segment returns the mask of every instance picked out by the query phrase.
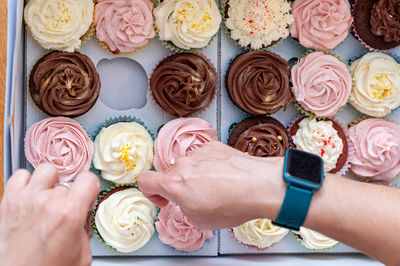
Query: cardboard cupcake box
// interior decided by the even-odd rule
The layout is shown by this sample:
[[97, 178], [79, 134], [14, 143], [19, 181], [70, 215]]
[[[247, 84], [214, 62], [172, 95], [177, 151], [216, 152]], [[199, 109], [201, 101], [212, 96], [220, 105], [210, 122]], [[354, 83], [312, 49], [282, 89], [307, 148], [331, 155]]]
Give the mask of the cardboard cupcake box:
[[[90, 111], [76, 119], [91, 136], [99, 125], [108, 119], [123, 116], [129, 116], [139, 118], [145, 124], [152, 133], [156, 133], [161, 126], [174, 118], [164, 111], [155, 101], [148, 87], [148, 81], [157, 63], [172, 52], [163, 46], [157, 38], [153, 39], [149, 45], [136, 53], [129, 55], [114, 55], [99, 45], [93, 38], [83, 44], [80, 52], [90, 57], [94, 63], [100, 75], [102, 85], [99, 99]], [[22, 167], [32, 168], [25, 160], [23, 152], [23, 141], [26, 129], [32, 124], [46, 117], [33, 103], [27, 90], [27, 80], [32, 67], [39, 58], [46, 53], [30, 36], [25, 29], [22, 16], [24, 3], [20, 0], [10, 4], [9, 33], [9, 44], [8, 48], [9, 58], [14, 58], [8, 62], [9, 74], [6, 95], [5, 140], [5, 181], [15, 169]], [[304, 253], [313, 252], [304, 248], [298, 243], [293, 235], [289, 234], [281, 241], [273, 247], [263, 251], [250, 250], [237, 243], [230, 234], [229, 229], [214, 232], [215, 236], [210, 240], [198, 251], [187, 253], [177, 251], [170, 247], [161, 243], [156, 232], [150, 242], [138, 251], [125, 254], [119, 253], [110, 249], [101, 243], [95, 235], [90, 242], [94, 256], [216, 256], [220, 254], [275, 253]], [[231, 125], [240, 121], [248, 116], [231, 102], [227, 93], [224, 80], [230, 61], [243, 52], [229, 39], [222, 28], [208, 47], [201, 51], [212, 63], [217, 71], [219, 78], [217, 94], [208, 108], [193, 115], [209, 122], [216, 128], [222, 142], [226, 143]], [[270, 50], [276, 53], [293, 64], [307, 51], [294, 40], [289, 37]], [[332, 51], [344, 59], [348, 60], [367, 51], [356, 39], [350, 34], [345, 41]], [[292, 103], [286, 110], [280, 110], [272, 116], [287, 126], [299, 113]], [[348, 124], [362, 115], [353, 108], [347, 105], [337, 116], [344, 124]], [[358, 251], [344, 245], [340, 245], [324, 253], [353, 253]], [[400, 123], [400, 111], [395, 111], [388, 118]], [[110, 188], [110, 184], [102, 180], [102, 190]], [[391, 52], [400, 56], [400, 47]], [[353, 177], [348, 174], [349, 179]]]

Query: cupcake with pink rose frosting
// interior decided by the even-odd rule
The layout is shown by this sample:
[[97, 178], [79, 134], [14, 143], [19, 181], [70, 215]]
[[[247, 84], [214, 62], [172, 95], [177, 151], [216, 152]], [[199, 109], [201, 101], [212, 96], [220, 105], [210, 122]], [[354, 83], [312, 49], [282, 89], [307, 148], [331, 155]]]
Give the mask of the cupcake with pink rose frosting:
[[378, 181], [389, 182], [400, 174], [400, 127], [398, 124], [383, 119], [375, 118], [370, 118], [354, 123], [349, 130], [349, 138], [354, 146], [354, 155], [350, 162], [351, 164], [351, 171], [358, 176], [373, 181], [380, 182]]
[[25, 155], [27, 160], [35, 167], [42, 163], [49, 163], [55, 166], [61, 181], [65, 182], [72, 181], [77, 175], [83, 171], [89, 170], [94, 151], [94, 145], [85, 131], [78, 122], [66, 117], [54, 117], [45, 119], [30, 126], [26, 133], [25, 140]]
[[338, 46], [347, 36], [353, 21], [351, 13], [350, 5], [348, 0], [295, 0], [292, 6], [292, 11], [295, 21], [292, 25], [291, 30], [291, 36], [299, 40], [301, 45], [307, 48], [318, 50], [329, 50]]
[[149, 0], [97, 0], [95, 7], [95, 20], [96, 36], [99, 41], [108, 48], [109, 51], [115, 54], [135, 52], [138, 49], [146, 46], [155, 35], [155, 32], [153, 26], [153, 17], [152, 13], [153, 5]]
[[349, 70], [345, 64], [334, 56], [326, 54], [322, 52], [313, 52], [302, 58], [292, 69], [291, 77], [293, 86], [292, 89], [295, 99], [300, 106], [307, 114], [311, 113], [318, 117], [330, 117], [334, 115], [347, 103], [352, 87], [352, 79]]
[[216, 140], [217, 140], [217, 132], [209, 123], [199, 118], [179, 118], [169, 122], [162, 127], [155, 142], [155, 151], [154, 166], [157, 171], [164, 171], [173, 165], [180, 158], [189, 155], [192, 150], [199, 147], [203, 144]]
[[155, 224], [157, 230], [159, 234], [159, 238], [162, 243], [169, 245], [173, 247], [178, 250], [182, 251], [191, 252], [199, 249], [203, 246], [205, 241], [213, 237], [213, 230], [203, 230], [198, 228], [191, 223], [183, 214], [179, 206], [172, 202], [170, 202], [166, 207], [161, 209], [158, 216], [158, 220]]

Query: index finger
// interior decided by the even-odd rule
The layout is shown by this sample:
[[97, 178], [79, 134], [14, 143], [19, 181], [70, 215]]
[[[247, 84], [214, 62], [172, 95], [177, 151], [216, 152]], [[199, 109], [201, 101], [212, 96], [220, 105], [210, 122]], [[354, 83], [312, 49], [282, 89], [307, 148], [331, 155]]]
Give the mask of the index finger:
[[88, 211], [93, 208], [93, 206], [98, 196], [100, 187], [100, 183], [98, 177], [92, 172], [87, 171], [79, 174], [74, 181], [71, 186], [74, 193], [78, 198], [82, 206], [82, 211], [86, 217]]

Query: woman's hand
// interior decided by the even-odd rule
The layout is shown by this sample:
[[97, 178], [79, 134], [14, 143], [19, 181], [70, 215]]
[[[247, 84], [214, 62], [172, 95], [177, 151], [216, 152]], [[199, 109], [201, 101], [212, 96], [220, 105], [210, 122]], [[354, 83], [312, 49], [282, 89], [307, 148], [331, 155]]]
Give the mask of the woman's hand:
[[88, 211], [93, 207], [99, 191], [99, 182], [97, 177], [89, 172], [81, 173], [74, 182], [70, 183], [71, 189], [61, 186], [53, 187], [58, 181], [58, 176], [54, 167], [50, 165], [40, 165], [31, 176], [27, 170], [18, 170], [9, 180], [0, 208], [0, 251], [1, 265], [10, 265], [14, 266], [23, 265], [90, 265], [92, 259], [88, 236], [84, 228]]
[[274, 219], [277, 215], [284, 197], [286, 187], [282, 178], [283, 168], [283, 158], [262, 158], [252, 157], [219, 142], [210, 142], [197, 149], [193, 150], [190, 156], [182, 158], [172, 167], [164, 172], [158, 172], [148, 171], [141, 174], [138, 179], [138, 184], [143, 193], [154, 203], [161, 207], [166, 206], [169, 200], [178, 204], [190, 221], [199, 227], [216, 229], [235, 226], [253, 219], [266, 217]]

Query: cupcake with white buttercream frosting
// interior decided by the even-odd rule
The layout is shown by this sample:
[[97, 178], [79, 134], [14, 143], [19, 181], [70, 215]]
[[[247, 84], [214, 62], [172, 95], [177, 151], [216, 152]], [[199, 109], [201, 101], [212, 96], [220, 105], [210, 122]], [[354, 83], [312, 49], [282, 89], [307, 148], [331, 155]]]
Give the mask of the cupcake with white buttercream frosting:
[[340, 243], [339, 242], [317, 232], [307, 228], [301, 227], [299, 231], [293, 231], [299, 242], [304, 248], [317, 251], [325, 251], [330, 249], [338, 245]]
[[246, 246], [250, 248], [254, 248], [260, 250], [264, 250], [272, 246], [278, 242], [282, 239], [288, 234], [289, 230], [285, 228], [282, 228], [272, 224], [272, 221], [269, 219], [254, 219], [256, 220], [249, 221], [241, 225], [232, 228], [232, 233], [235, 239], [241, 244]]
[[155, 22], [155, 26], [160, 39], [168, 48], [178, 52], [192, 51], [201, 49], [207, 46], [219, 29], [222, 20], [218, 5], [214, 0], [195, 0], [191, 1], [185, 0], [164, 0], [155, 7], [153, 11]]
[[83, 41], [89, 38], [93, 30], [92, 23], [93, 23], [94, 5], [93, 0], [65, 1], [67, 0], [30, 0], [25, 7], [24, 12], [24, 18], [28, 28], [34, 40], [46, 49], [58, 50], [72, 52], [80, 48]]
[[141, 248], [149, 242], [155, 231], [154, 223], [157, 212], [156, 206], [147, 199], [138, 189], [131, 187], [116, 187], [103, 194], [95, 207], [94, 230], [97, 234], [103, 243], [121, 253], [133, 252]]
[[366, 54], [352, 63], [350, 69], [353, 81], [353, 88], [349, 100], [350, 104], [360, 112], [373, 117], [384, 117], [400, 106], [400, 65], [392, 56], [382, 53], [376, 52], [372, 52]]
[[301, 117], [294, 120], [289, 127], [289, 134], [292, 139], [292, 143], [293, 147], [298, 149], [318, 155], [324, 160], [324, 172], [339, 174], [345, 174], [350, 165], [349, 163], [352, 153], [352, 146], [349, 145], [348, 136], [348, 132], [337, 119], [319, 119], [308, 117]]
[[126, 122], [117, 122], [111, 121], [105, 123], [96, 135], [94, 143], [95, 149], [93, 160], [93, 165], [97, 170], [101, 171], [101, 176], [106, 180], [111, 181], [117, 184], [132, 184], [136, 183], [138, 175], [143, 171], [151, 169], [154, 155], [153, 142], [153, 138], [144, 126], [139, 123], [128, 118], [122, 119], [118, 120], [126, 120]]
[[240, 46], [246, 49], [257, 50], [269, 47], [288, 37], [289, 35], [289, 29], [294, 20], [293, 16], [291, 13], [291, 5], [290, 1], [284, 0], [226, 0], [224, 10], [225, 26], [232, 40], [236, 42]]

